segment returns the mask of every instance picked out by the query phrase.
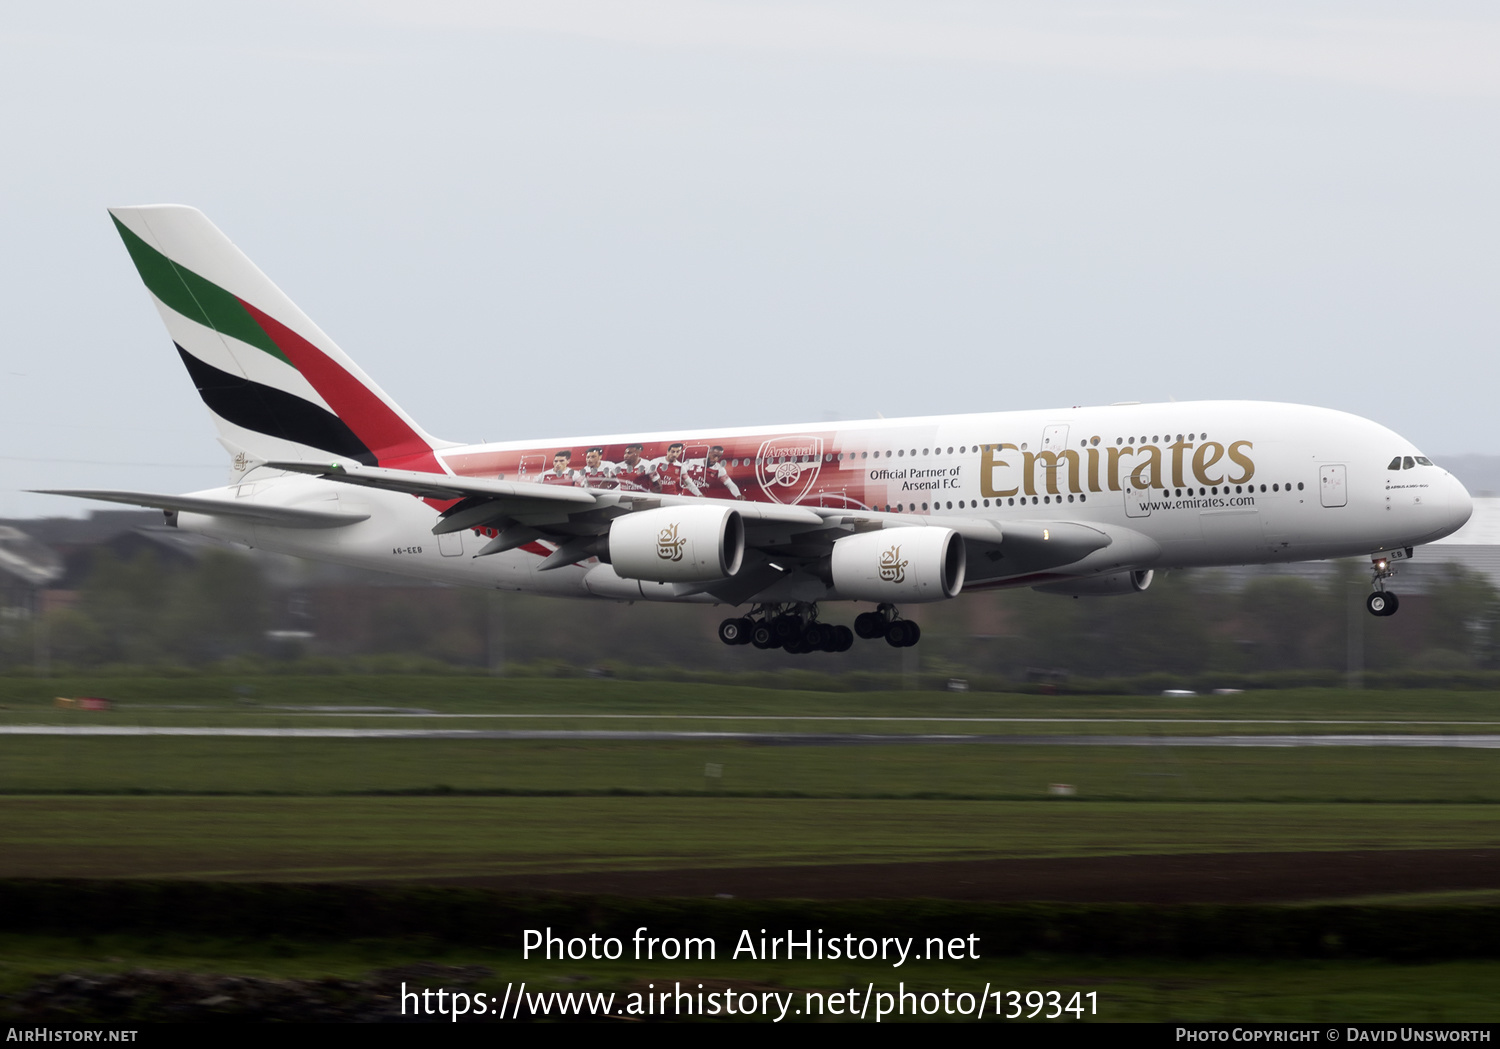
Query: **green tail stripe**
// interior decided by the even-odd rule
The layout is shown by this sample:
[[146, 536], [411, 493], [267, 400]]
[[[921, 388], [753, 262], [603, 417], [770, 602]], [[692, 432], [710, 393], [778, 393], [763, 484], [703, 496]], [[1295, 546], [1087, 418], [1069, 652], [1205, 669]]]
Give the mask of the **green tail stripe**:
[[264, 351], [290, 365], [290, 361], [275, 344], [234, 295], [173, 261], [147, 243], [115, 218], [115, 224], [131, 257], [148, 289], [170, 308], [191, 319]]

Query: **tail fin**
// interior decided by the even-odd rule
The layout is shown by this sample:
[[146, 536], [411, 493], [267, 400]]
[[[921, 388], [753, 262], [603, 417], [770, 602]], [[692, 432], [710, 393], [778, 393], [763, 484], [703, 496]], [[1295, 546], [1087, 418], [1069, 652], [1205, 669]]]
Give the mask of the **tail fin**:
[[447, 445], [428, 436], [201, 212], [185, 206], [158, 205], [110, 209], [115, 225], [227, 447], [260, 460], [291, 460], [337, 456], [366, 464], [445, 473], [432, 449]]

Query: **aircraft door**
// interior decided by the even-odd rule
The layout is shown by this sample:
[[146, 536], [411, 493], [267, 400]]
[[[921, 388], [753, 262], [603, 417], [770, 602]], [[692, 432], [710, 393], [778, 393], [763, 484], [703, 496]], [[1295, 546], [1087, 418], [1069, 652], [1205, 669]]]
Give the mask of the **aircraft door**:
[[1041, 451], [1060, 452], [1066, 448], [1069, 429], [1069, 424], [1055, 424], [1045, 427], [1041, 444]]
[[1131, 518], [1142, 518], [1149, 517], [1151, 513], [1150, 500], [1153, 494], [1150, 489], [1136, 489], [1127, 482], [1124, 486], [1124, 496], [1126, 515]]
[[535, 481], [550, 468], [550, 463], [546, 455], [533, 454], [520, 457], [518, 480], [525, 481]]
[[1346, 466], [1342, 464], [1327, 464], [1320, 467], [1320, 498], [1322, 506], [1330, 508], [1343, 507], [1347, 505], [1347, 489]]
[[461, 556], [463, 552], [463, 532], [458, 532], [440, 534], [437, 538], [439, 549], [442, 556], [447, 557]]

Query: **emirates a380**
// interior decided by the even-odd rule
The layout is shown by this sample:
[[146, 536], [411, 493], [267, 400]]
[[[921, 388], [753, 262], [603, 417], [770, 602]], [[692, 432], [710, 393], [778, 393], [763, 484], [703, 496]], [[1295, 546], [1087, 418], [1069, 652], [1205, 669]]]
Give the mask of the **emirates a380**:
[[[1143, 592], [1162, 569], [1370, 556], [1370, 613], [1392, 615], [1399, 601], [1385, 582], [1416, 547], [1455, 532], [1471, 515], [1471, 499], [1461, 483], [1391, 429], [1344, 412], [1292, 404], [1225, 401], [1137, 404], [786, 426], [558, 438], [465, 445], [432, 437], [414, 421], [198, 210], [179, 205], [113, 208], [111, 217], [232, 460], [230, 485], [183, 495], [103, 490], [54, 492], [161, 509], [170, 525], [231, 543], [465, 585], [579, 598], [715, 603], [732, 610], [718, 630], [721, 641], [798, 653], [849, 650], [856, 634], [904, 648], [921, 634], [900, 607], [956, 599], [964, 592], [1017, 586], [1073, 596]], [[851, 628], [820, 619], [820, 608], [833, 601], [866, 602]]]

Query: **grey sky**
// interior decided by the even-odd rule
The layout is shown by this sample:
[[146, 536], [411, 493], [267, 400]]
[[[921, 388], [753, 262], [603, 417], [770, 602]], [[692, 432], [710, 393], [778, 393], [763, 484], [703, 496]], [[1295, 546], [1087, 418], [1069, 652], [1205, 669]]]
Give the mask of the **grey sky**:
[[85, 512], [83, 506], [17, 492], [28, 487], [129, 487], [178, 492], [222, 483], [225, 455], [103, 210], [110, 203], [182, 202], [200, 207], [427, 428], [444, 438], [471, 440], [1154, 400], [1232, 397], [1302, 401], [1369, 415], [1434, 453], [1500, 453], [1491, 420], [1500, 338], [1500, 16], [1481, 4], [1172, 4], [501, 2], [303, 3], [60, 3], [8, 9], [0, 28], [3, 362], [0, 515]]

